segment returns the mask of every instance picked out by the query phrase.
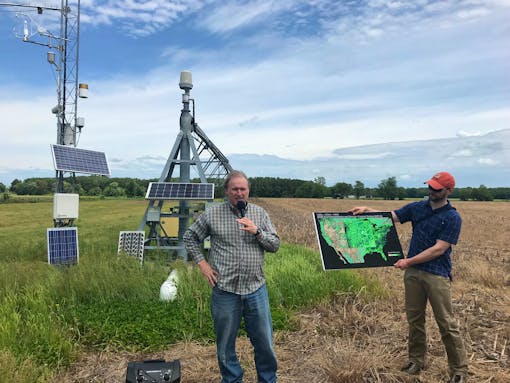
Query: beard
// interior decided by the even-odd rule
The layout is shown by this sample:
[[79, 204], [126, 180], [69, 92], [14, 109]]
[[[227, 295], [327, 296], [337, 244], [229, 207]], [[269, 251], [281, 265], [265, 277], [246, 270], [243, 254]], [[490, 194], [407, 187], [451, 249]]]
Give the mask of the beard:
[[431, 192], [433, 193], [429, 193], [429, 201], [436, 203], [441, 201], [445, 199], [446, 195], [445, 197], [444, 192], [438, 193]]

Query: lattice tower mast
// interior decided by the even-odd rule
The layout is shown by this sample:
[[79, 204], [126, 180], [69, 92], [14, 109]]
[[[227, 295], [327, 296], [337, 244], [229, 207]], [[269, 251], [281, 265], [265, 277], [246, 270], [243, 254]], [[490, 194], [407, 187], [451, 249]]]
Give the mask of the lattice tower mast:
[[[75, 4], [74, 13], [70, 7], [68, 0], [61, 0], [60, 19], [60, 43], [58, 48], [59, 58], [59, 64], [57, 68], [58, 82], [56, 114], [57, 118], [57, 144], [77, 146], [77, 131], [81, 131], [83, 124], [78, 122], [77, 111], [78, 78], [79, 56], [79, 42], [80, 0]], [[56, 171], [56, 192], [61, 194], [64, 190], [64, 172], [60, 171]], [[73, 181], [75, 176], [72, 172]]]
[[[60, 5], [51, 6], [32, 4], [0, 3], [1, 6], [6, 6], [36, 9], [38, 14], [42, 14], [44, 10], [55, 11], [59, 12], [60, 22], [60, 34], [56, 36], [39, 26], [29, 15], [21, 13], [17, 16], [24, 18], [23, 34], [17, 35], [25, 42], [41, 45], [50, 48], [47, 57], [48, 62], [55, 67], [57, 87], [57, 105], [51, 109], [57, 118], [57, 144], [77, 146], [77, 133], [81, 133], [83, 125], [83, 119], [77, 117], [77, 97], [87, 98], [87, 84], [78, 84], [80, 5], [80, 0], [73, 1], [71, 5], [69, 0], [61, 0]], [[55, 189], [56, 193], [64, 193], [64, 171], [56, 171], [56, 184]], [[30, 33], [33, 28], [32, 23], [37, 26], [37, 33]], [[46, 38], [47, 42], [36, 41], [38, 37]], [[72, 185], [74, 190], [75, 173], [71, 173], [73, 180]]]

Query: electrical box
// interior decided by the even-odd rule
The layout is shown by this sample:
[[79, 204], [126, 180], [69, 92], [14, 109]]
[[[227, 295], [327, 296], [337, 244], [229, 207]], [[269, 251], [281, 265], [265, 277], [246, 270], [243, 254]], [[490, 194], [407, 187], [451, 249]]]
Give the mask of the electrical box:
[[53, 201], [53, 219], [74, 219], [78, 218], [79, 204], [79, 194], [61, 193], [55, 193]]
[[146, 221], [149, 222], [159, 222], [160, 220], [160, 216], [161, 212], [159, 208], [157, 207], [149, 207], [148, 211], [147, 212], [147, 216]]

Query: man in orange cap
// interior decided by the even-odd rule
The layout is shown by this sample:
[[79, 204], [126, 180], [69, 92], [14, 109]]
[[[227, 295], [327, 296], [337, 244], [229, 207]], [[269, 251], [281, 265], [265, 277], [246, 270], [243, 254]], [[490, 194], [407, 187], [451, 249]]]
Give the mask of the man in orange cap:
[[[401, 223], [412, 222], [413, 231], [407, 257], [396, 262], [394, 266], [399, 269], [404, 270], [405, 304], [407, 320], [409, 325], [409, 335], [408, 346], [409, 360], [401, 369], [410, 374], [417, 374], [425, 367], [426, 343], [425, 319], [427, 301], [430, 302], [447, 354], [450, 373], [450, 383], [463, 383], [467, 381], [468, 371], [466, 353], [457, 322], [453, 313], [451, 297], [451, 258], [452, 246], [457, 243], [461, 227], [461, 217], [448, 200], [448, 196], [452, 193], [455, 186], [455, 178], [449, 172], [439, 172], [428, 180], [429, 196], [428, 200], [410, 203], [399, 209], [392, 212], [393, 220]], [[364, 206], [348, 210], [354, 214], [376, 211]]]

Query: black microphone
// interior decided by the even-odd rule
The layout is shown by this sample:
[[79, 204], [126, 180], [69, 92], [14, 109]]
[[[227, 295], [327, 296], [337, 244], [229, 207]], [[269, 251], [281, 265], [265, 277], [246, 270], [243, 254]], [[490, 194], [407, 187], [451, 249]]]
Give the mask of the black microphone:
[[238, 200], [236, 206], [241, 215], [241, 217], [245, 217], [245, 212], [247, 204], [246, 201], [242, 200]]

